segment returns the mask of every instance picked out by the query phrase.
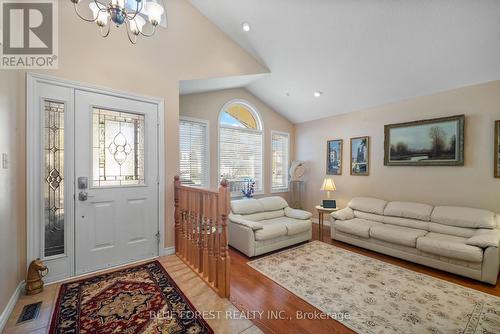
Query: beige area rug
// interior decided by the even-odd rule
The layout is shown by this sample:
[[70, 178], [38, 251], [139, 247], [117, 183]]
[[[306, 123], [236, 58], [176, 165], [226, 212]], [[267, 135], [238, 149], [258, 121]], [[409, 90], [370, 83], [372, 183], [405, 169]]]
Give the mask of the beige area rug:
[[[500, 333], [500, 298], [393, 265], [321, 242], [316, 241], [247, 263], [252, 267], [301, 298], [351, 329], [359, 333], [451, 333], [462, 334], [477, 333], [486, 334]], [[340, 316], [348, 314], [344, 319]]]

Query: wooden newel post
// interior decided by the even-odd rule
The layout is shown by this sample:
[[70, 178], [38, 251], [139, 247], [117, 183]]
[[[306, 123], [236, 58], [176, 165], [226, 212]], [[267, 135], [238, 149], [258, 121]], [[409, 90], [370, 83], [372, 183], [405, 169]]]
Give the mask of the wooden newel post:
[[175, 251], [178, 256], [182, 254], [181, 247], [180, 237], [181, 233], [181, 213], [179, 207], [179, 203], [180, 199], [179, 196], [180, 191], [179, 186], [181, 185], [180, 178], [177, 174], [174, 178], [174, 201], [175, 209], [174, 213], [175, 225]]
[[218, 266], [218, 290], [221, 297], [229, 298], [230, 294], [230, 260], [228, 246], [228, 242], [227, 221], [230, 210], [230, 199], [227, 179], [223, 179], [220, 184], [219, 191], [219, 202], [220, 224], [219, 232], [220, 234], [220, 248]]

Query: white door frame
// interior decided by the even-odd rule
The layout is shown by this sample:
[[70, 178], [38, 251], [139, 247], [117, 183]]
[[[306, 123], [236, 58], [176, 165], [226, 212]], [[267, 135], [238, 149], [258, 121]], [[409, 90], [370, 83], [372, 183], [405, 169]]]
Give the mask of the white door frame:
[[[42, 251], [39, 239], [41, 237], [40, 208], [41, 189], [39, 185], [41, 180], [41, 153], [37, 144], [40, 133], [39, 112], [40, 102], [37, 97], [37, 84], [42, 83], [73, 89], [72, 99], [74, 103], [74, 89], [118, 97], [132, 99], [157, 105], [158, 111], [157, 137], [158, 143], [158, 226], [159, 234], [158, 256], [164, 255], [165, 229], [165, 167], [164, 122], [164, 99], [145, 96], [77, 82], [50, 76], [31, 73], [27, 73], [26, 103], [27, 108], [26, 123], [26, 143], [27, 147], [26, 156], [26, 189], [27, 193], [26, 214], [27, 223], [26, 230], [27, 235], [26, 254], [26, 269], [32, 260], [41, 257]], [[70, 237], [65, 240], [65, 250], [71, 250], [69, 258], [71, 270], [65, 275], [52, 279], [55, 281], [75, 275], [74, 268], [75, 259], [74, 248], [74, 238]], [[72, 183], [72, 189], [75, 189], [75, 176], [71, 174], [71, 178], [66, 181]], [[74, 233], [74, 218], [68, 227], [70, 233]], [[68, 203], [72, 208], [70, 213], [74, 214], [74, 200]], [[70, 152], [73, 154], [73, 148]]]

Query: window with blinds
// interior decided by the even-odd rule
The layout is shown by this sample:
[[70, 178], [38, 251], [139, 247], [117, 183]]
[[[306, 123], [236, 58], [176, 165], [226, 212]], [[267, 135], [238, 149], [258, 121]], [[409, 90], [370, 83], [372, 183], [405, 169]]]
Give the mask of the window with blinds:
[[271, 136], [272, 137], [271, 144], [272, 171], [271, 182], [271, 191], [274, 192], [288, 191], [289, 188], [288, 183], [289, 155], [289, 134], [287, 133], [272, 131]]
[[208, 147], [209, 143], [208, 136], [208, 122], [186, 119], [181, 119], [179, 129], [180, 161], [180, 182], [186, 185], [208, 188], [209, 186], [209, 162]]
[[219, 176], [228, 180], [231, 192], [233, 196], [243, 195], [241, 191], [249, 181], [255, 181], [255, 193], [263, 192], [263, 139], [261, 122], [256, 111], [249, 104], [239, 101], [226, 104], [222, 111], [220, 116], [219, 139]]

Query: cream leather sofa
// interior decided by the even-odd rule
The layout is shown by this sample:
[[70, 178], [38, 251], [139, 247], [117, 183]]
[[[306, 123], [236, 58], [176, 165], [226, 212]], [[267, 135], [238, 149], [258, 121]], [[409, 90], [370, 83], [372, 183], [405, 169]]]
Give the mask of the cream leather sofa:
[[424, 265], [436, 268], [496, 285], [500, 264], [500, 216], [490, 211], [461, 207], [439, 206], [434, 207], [429, 205], [410, 202], [387, 202], [381, 199], [358, 197], [351, 200], [346, 208], [331, 214], [331, 238]]
[[257, 199], [251, 199], [235, 200], [231, 202], [231, 213], [229, 217], [228, 229], [229, 233], [229, 244], [243, 253], [250, 257], [256, 256], [292, 245], [310, 240], [312, 236], [312, 230], [311, 213], [304, 211], [290, 208], [285, 200], [282, 197], [276, 196]]

